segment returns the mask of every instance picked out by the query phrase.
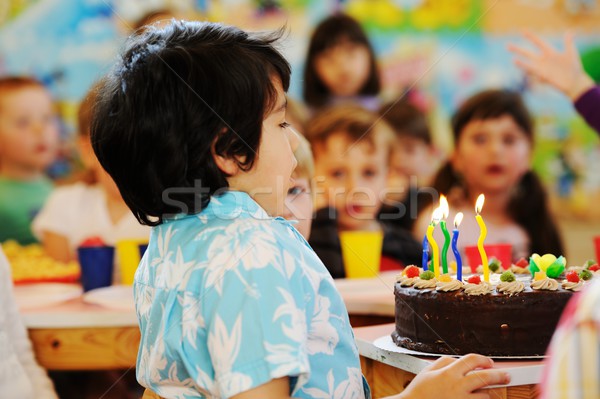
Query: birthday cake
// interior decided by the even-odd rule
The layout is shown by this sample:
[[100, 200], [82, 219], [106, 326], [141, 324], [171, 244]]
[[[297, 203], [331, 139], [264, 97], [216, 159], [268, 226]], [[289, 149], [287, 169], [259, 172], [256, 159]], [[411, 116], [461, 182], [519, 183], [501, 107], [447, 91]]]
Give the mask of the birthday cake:
[[529, 356], [544, 355], [563, 310], [575, 291], [579, 291], [590, 279], [599, 276], [598, 266], [589, 264], [565, 272], [566, 261], [561, 257], [557, 259], [551, 255], [533, 255], [529, 263], [530, 274], [516, 275], [508, 269], [501, 274], [492, 274], [489, 282], [484, 281], [478, 274], [459, 280], [447, 274], [436, 277], [432, 271], [423, 271], [415, 266], [408, 266], [399, 277], [394, 289], [395, 299], [395, 329], [392, 335], [393, 341], [399, 346], [422, 352], [458, 355], [477, 353], [490, 356]]

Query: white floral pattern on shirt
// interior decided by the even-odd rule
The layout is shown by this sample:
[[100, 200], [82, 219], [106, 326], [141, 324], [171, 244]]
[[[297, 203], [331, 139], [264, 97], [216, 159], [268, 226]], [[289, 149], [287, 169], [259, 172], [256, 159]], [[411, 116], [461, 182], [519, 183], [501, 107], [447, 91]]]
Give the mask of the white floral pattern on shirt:
[[229, 192], [214, 198], [199, 215], [180, 215], [153, 229], [149, 245], [136, 274], [134, 289], [137, 313], [142, 336], [137, 365], [138, 381], [166, 398], [222, 398], [232, 396], [283, 376], [290, 376], [290, 395], [299, 398], [362, 398], [371, 396], [361, 373], [358, 353], [344, 304], [327, 270], [297, 231], [285, 219], [269, 217], [246, 193]]

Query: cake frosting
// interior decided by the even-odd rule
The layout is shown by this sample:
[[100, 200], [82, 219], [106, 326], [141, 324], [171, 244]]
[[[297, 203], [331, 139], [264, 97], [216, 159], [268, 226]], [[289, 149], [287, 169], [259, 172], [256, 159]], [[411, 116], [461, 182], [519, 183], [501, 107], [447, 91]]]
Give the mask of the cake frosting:
[[558, 290], [558, 289], [560, 285], [555, 279], [545, 278], [544, 279], [536, 280], [532, 281], [530, 285], [532, 289], [539, 290], [547, 290], [554, 291]]
[[468, 283], [464, 285], [464, 290], [465, 294], [473, 296], [485, 295], [490, 293], [493, 291], [494, 287], [490, 284], [486, 282], [482, 282], [478, 284], [472, 284]]
[[524, 283], [520, 281], [513, 281], [509, 282], [500, 282], [496, 288], [498, 292], [503, 293], [505, 293], [511, 295], [517, 294], [523, 291], [524, 289]]
[[567, 281], [569, 280], [564, 280], [562, 283], [562, 287], [568, 290], [575, 291], [579, 291], [581, 290], [583, 285], [583, 281], [573, 282]]
[[436, 285], [436, 289], [437, 291], [450, 292], [458, 290], [462, 288], [463, 287], [463, 283], [457, 280], [452, 280], [450, 281], [438, 281]]
[[438, 281], [434, 278], [427, 280], [423, 280], [425, 279], [418, 278], [418, 279], [413, 285], [414, 288], [420, 289], [435, 288]]

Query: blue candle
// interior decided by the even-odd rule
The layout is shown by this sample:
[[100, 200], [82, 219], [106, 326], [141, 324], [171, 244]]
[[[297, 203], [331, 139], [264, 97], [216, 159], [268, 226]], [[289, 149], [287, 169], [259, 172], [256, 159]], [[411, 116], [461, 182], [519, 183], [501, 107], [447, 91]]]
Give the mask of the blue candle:
[[462, 282], [462, 260], [459, 252], [457, 246], [457, 241], [459, 236], [459, 232], [458, 227], [461, 222], [463, 217], [463, 213], [459, 212], [456, 216], [454, 220], [454, 225], [455, 227], [453, 231], [452, 242], [452, 250], [455, 256], [456, 261], [457, 273], [457, 280]]
[[425, 234], [423, 241], [423, 248], [422, 263], [422, 267], [423, 271], [424, 271], [428, 270], [428, 266], [427, 266], [429, 258], [429, 249], [427, 236]]

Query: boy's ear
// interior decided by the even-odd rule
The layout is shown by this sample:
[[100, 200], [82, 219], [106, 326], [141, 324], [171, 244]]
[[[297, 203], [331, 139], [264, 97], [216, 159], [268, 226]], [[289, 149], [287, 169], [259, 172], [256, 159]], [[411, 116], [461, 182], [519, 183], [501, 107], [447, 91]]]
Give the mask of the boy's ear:
[[233, 158], [229, 158], [219, 155], [218, 155], [213, 152], [213, 157], [218, 168], [224, 173], [228, 176], [234, 176], [239, 170], [238, 164]]
[[238, 164], [234, 157], [226, 157], [222, 155], [216, 153], [215, 146], [217, 139], [216, 137], [212, 144], [211, 149], [211, 153], [214, 160], [218, 168], [224, 173], [228, 176], [234, 176], [239, 170]]

